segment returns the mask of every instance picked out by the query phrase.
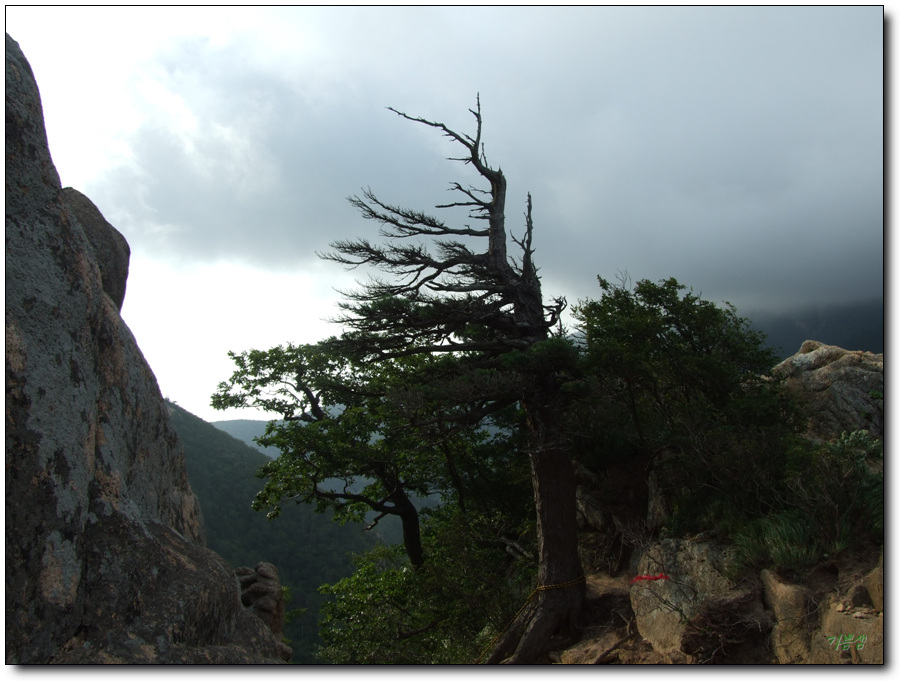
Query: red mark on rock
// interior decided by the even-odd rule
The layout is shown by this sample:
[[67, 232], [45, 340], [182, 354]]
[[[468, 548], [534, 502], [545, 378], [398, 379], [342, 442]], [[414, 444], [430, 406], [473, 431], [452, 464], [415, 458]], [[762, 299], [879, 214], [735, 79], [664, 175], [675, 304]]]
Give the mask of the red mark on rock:
[[670, 579], [667, 575], [661, 573], [657, 575], [639, 575], [630, 580], [634, 583], [645, 580], [650, 581], [664, 579]]

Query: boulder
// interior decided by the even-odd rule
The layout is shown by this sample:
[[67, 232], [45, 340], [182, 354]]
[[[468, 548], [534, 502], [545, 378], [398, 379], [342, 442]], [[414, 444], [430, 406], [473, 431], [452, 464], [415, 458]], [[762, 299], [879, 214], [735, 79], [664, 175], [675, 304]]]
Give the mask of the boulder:
[[760, 575], [764, 590], [765, 603], [773, 613], [775, 621], [771, 636], [771, 645], [780, 664], [806, 663], [809, 657], [810, 647], [810, 624], [807, 604], [811, 598], [808, 590], [804, 586], [788, 583], [769, 570], [763, 570]]
[[772, 373], [784, 378], [787, 386], [801, 396], [808, 405], [810, 416], [807, 434], [822, 440], [830, 440], [846, 431], [867, 430], [874, 437], [884, 440], [884, 355], [861, 351], [851, 351], [807, 339], [802, 345], [798, 353], [788, 358], [773, 368]]
[[202, 519], [198, 503], [188, 483], [183, 451], [153, 374], [103, 283], [103, 267], [63, 191], [49, 152], [37, 84], [18, 44], [6, 35], [6, 504], [6, 664], [75, 663], [207, 662], [212, 663], [281, 662], [278, 639], [261, 620], [241, 605], [237, 581], [224, 559], [204, 547]]
[[884, 617], [871, 609], [858, 609], [839, 611], [834, 603], [826, 609], [822, 618], [821, 627], [811, 634], [809, 664], [884, 664]]
[[[638, 576], [665, 576], [659, 579], [635, 581], [631, 588], [631, 601], [639, 633], [660, 654], [684, 653], [700, 661], [710, 661], [714, 649], [718, 654], [730, 652], [722, 644], [726, 643], [734, 650], [753, 643], [749, 640], [767, 635], [770, 625], [759, 600], [757, 590], [751, 587], [736, 589], [726, 575], [731, 562], [730, 549], [707, 542], [684, 539], [665, 539], [650, 546], [643, 554], [638, 564]], [[710, 648], [710, 642], [714, 639], [719, 642]]]
[[864, 585], [866, 589], [871, 603], [875, 610], [879, 612], [884, 612], [884, 553], [882, 548], [878, 564], [864, 579]]
[[699, 612], [701, 604], [707, 597], [724, 595], [731, 590], [731, 583], [723, 574], [723, 554], [710, 544], [699, 544], [689, 540], [667, 539], [654, 544], [642, 555], [637, 568], [638, 576], [666, 576], [660, 579], [636, 581], [631, 589], [631, 601], [639, 633], [651, 643], [657, 652], [664, 653], [680, 650], [682, 637], [689, 621]]
[[[273, 633], [280, 638], [284, 629], [285, 621], [284, 594], [277, 569], [272, 563], [260, 562], [254, 568], [246, 567], [236, 568], [234, 572], [240, 584], [242, 604], [262, 620]], [[284, 660], [289, 660], [292, 655], [292, 649], [282, 643], [279, 646]]]
[[92, 248], [101, 273], [103, 288], [120, 311], [124, 302], [130, 255], [130, 248], [124, 236], [108, 222], [89, 198], [69, 186], [62, 191], [71, 213], [80, 225]]
[[276, 567], [270, 563], [260, 562], [255, 568], [243, 567], [236, 568], [234, 572], [240, 583], [242, 604], [257, 614], [274, 633], [282, 634], [284, 626], [284, 599], [279, 577]]

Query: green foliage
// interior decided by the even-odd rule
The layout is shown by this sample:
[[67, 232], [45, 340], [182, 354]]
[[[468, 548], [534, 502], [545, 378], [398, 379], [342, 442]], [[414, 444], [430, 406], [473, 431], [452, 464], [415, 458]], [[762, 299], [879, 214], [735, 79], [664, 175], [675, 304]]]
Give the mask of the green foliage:
[[[215, 407], [253, 406], [280, 413], [284, 418], [271, 422], [257, 444], [278, 449], [281, 455], [260, 468], [258, 476], [267, 480], [253, 502], [253, 509], [266, 511], [271, 519], [280, 516], [285, 501], [313, 504], [318, 512], [333, 511], [336, 522], [361, 522], [371, 510], [383, 515], [399, 515], [403, 521], [406, 549], [417, 564], [424, 560], [419, 547], [418, 522], [410, 497], [453, 496], [462, 507], [478, 497], [485, 484], [495, 484], [498, 500], [509, 499], [506, 485], [493, 472], [511, 456], [508, 431], [496, 426], [505, 416], [502, 409], [494, 408], [492, 423], [480, 415], [470, 418], [456, 405], [468, 395], [508, 389], [490, 369], [458, 372], [459, 359], [450, 355], [404, 357], [378, 363], [355, 361], [341, 356], [328, 341], [314, 345], [286, 346], [231, 355], [238, 367], [228, 383], [221, 383], [213, 401]], [[494, 428], [480, 427], [480, 422], [495, 424]]]
[[630, 288], [624, 280], [616, 286], [600, 277], [601, 299], [581, 302], [573, 311], [583, 338], [583, 388], [573, 412], [571, 431], [579, 459], [597, 465], [614, 460], [666, 450], [695, 455], [696, 450], [709, 450], [760, 425], [785, 417], [783, 401], [779, 399], [776, 386], [760, 378], [775, 364], [775, 355], [763, 346], [763, 335], [751, 329], [747, 320], [738, 316], [730, 304], [720, 307], [702, 299], [671, 278], [656, 284], [644, 279]]
[[622, 283], [615, 286], [601, 279], [602, 299], [583, 303], [575, 310], [584, 336], [585, 387], [573, 410], [573, 435], [581, 457], [598, 465], [639, 455], [652, 462], [664, 495], [673, 508], [663, 533], [671, 537], [712, 530], [734, 541], [744, 566], [765, 564], [796, 571], [856, 543], [883, 535], [883, 478], [871, 463], [879, 458], [881, 445], [863, 432], [850, 434], [829, 445], [814, 445], [797, 435], [801, 409], [773, 378], [764, 378], [777, 359], [764, 345], [764, 338], [727, 304], [722, 308], [701, 299], [672, 278], [655, 284], [645, 280], [631, 288]]
[[672, 278], [656, 284], [642, 280], [632, 288], [600, 280], [603, 298], [581, 304], [575, 311], [584, 335], [587, 399], [581, 396], [572, 413], [580, 456], [597, 464], [642, 455], [652, 462], [664, 495], [673, 508], [663, 533], [673, 537], [711, 530], [734, 541], [743, 566], [768, 565], [796, 571], [856, 544], [883, 536], [883, 477], [872, 463], [880, 459], [882, 445], [863, 432], [846, 434], [833, 443], [818, 446], [798, 436], [801, 407], [768, 374], [776, 359], [764, 345], [764, 338], [728, 305], [721, 308], [700, 299]]
[[[308, 610], [308, 608], [295, 608], [293, 609], [286, 609], [284, 615], [285, 624], [288, 625], [297, 618], [303, 616]], [[291, 587], [287, 585], [281, 585], [283, 603], [287, 604], [291, 603], [293, 599], [293, 595]], [[291, 641], [285, 637], [285, 642], [289, 643]]]
[[527, 554], [512, 558], [505, 548], [518, 543], [500, 540], [507, 523], [501, 516], [463, 515], [451, 505], [429, 511], [423, 526], [423, 539], [433, 559], [418, 569], [413, 569], [398, 548], [378, 548], [356, 559], [356, 573], [334, 584], [323, 586], [321, 591], [334, 597], [323, 609], [322, 636], [325, 643], [318, 653], [323, 660], [339, 664], [466, 664], [474, 661], [530, 593], [533, 561]]
[[[816, 533], [813, 523], [801, 513], [796, 511], [784, 511], [767, 516], [755, 522], [752, 529], [758, 536], [758, 550], [761, 554], [756, 559], [766, 559], [777, 568], [798, 571], [815, 563], [825, 555], [825, 549]], [[748, 556], [739, 554], [739, 558], [747, 562]]]
[[[845, 434], [833, 443], [815, 445], [797, 435], [802, 420], [799, 409], [777, 380], [766, 377], [777, 358], [732, 306], [706, 302], [673, 279], [614, 285], [600, 278], [601, 300], [583, 302], [574, 310], [581, 334], [580, 343], [559, 336], [486, 357], [477, 351], [403, 356], [402, 343], [389, 346], [395, 357], [377, 362], [355, 360], [332, 341], [231, 355], [238, 369], [213, 397], [215, 407], [258, 406], [283, 416], [270, 424], [258, 444], [277, 448], [282, 455], [261, 465], [258, 475], [267, 480], [252, 505], [273, 518], [294, 510], [286, 501], [309, 502], [341, 523], [358, 522], [397, 492], [441, 498], [442, 505], [421, 512], [421, 544], [427, 559], [414, 567], [400, 546], [379, 546], [356, 557], [354, 574], [328, 579], [316, 597], [323, 599], [319, 658], [334, 663], [472, 663], [518, 609], [533, 588], [535, 540], [529, 466], [522, 453], [522, 413], [516, 397], [537, 374], [552, 375], [562, 383], [567, 440], [575, 458], [593, 468], [636, 459], [653, 466], [671, 512], [663, 533], [671, 537], [712, 530], [733, 542], [742, 566], [801, 570], [863, 541], [884, 541], [883, 445], [864, 432]], [[433, 323], [430, 310], [411, 301], [387, 296], [363, 303], [366, 315]], [[490, 330], [472, 323], [456, 336], [478, 343], [497, 340]], [[285, 543], [308, 549], [310, 544], [285, 538]]]
[[559, 336], [554, 336], [535, 343], [524, 350], [515, 350], [504, 354], [501, 358], [501, 366], [505, 370], [525, 371], [535, 373], [540, 371], [547, 372], [573, 372], [577, 366], [579, 355], [577, 346], [570, 339]]
[[865, 431], [846, 433], [831, 443], [817, 444], [798, 439], [770, 466], [773, 474], [755, 488], [761, 500], [770, 510], [760, 513], [757, 506], [733, 532], [740, 563], [746, 568], [763, 565], [797, 571], [869, 541], [883, 541], [884, 487], [880, 464], [883, 454], [883, 444]]

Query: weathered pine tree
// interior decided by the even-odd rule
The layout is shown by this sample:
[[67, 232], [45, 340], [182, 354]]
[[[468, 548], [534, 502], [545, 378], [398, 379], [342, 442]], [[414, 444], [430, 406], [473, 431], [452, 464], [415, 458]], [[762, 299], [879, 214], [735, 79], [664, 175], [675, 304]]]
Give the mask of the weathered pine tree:
[[[451, 183], [460, 200], [436, 207], [469, 209], [469, 217], [483, 225], [452, 227], [429, 215], [384, 203], [370, 190], [349, 199], [365, 218], [381, 223], [381, 244], [362, 239], [335, 242], [324, 257], [351, 267], [370, 266], [390, 276], [372, 279], [346, 295], [341, 320], [350, 330], [334, 343], [340, 352], [374, 361], [419, 354], [441, 354], [458, 359], [458, 378], [447, 381], [448, 395], [460, 403], [450, 418], [473, 425], [497, 410], [518, 402], [524, 412], [536, 512], [540, 586], [511, 626], [500, 635], [486, 661], [528, 662], [560, 642], [550, 639], [570, 634], [583, 600], [583, 573], [577, 550], [574, 473], [561, 428], [560, 377], [567, 356], [561, 340], [554, 344], [550, 334], [567, 302], [560, 297], [545, 306], [532, 248], [533, 221], [531, 195], [526, 199], [524, 232], [521, 240], [507, 234], [505, 219], [507, 184], [503, 173], [486, 162], [482, 141], [481, 100], [472, 112], [477, 125], [474, 137], [453, 131], [443, 124], [389, 109], [407, 120], [434, 127], [466, 150], [462, 156], [450, 159], [472, 166], [490, 188], [483, 189]], [[510, 257], [507, 250], [510, 238], [520, 251], [517, 261]], [[493, 380], [483, 378], [494, 369]], [[469, 244], [487, 244], [474, 250]]]

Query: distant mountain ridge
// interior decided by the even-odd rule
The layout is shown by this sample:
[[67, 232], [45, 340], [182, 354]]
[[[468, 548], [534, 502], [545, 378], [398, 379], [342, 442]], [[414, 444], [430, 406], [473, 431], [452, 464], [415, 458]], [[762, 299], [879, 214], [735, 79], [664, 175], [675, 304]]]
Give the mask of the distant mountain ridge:
[[264, 434], [269, 421], [265, 420], [235, 419], [209, 422], [209, 424], [220, 430], [225, 432], [240, 441], [262, 453], [271, 459], [277, 458], [280, 453], [278, 449], [273, 447], [264, 447], [253, 441]]
[[869, 351], [878, 354], [884, 353], [884, 298], [820, 306], [812, 306], [781, 313], [759, 310], [748, 313], [738, 310], [739, 314], [750, 319], [752, 328], [765, 332], [767, 336], [766, 344], [776, 350], [782, 360], [795, 354], [806, 340], [815, 340], [824, 344], [837, 346], [849, 350]]

